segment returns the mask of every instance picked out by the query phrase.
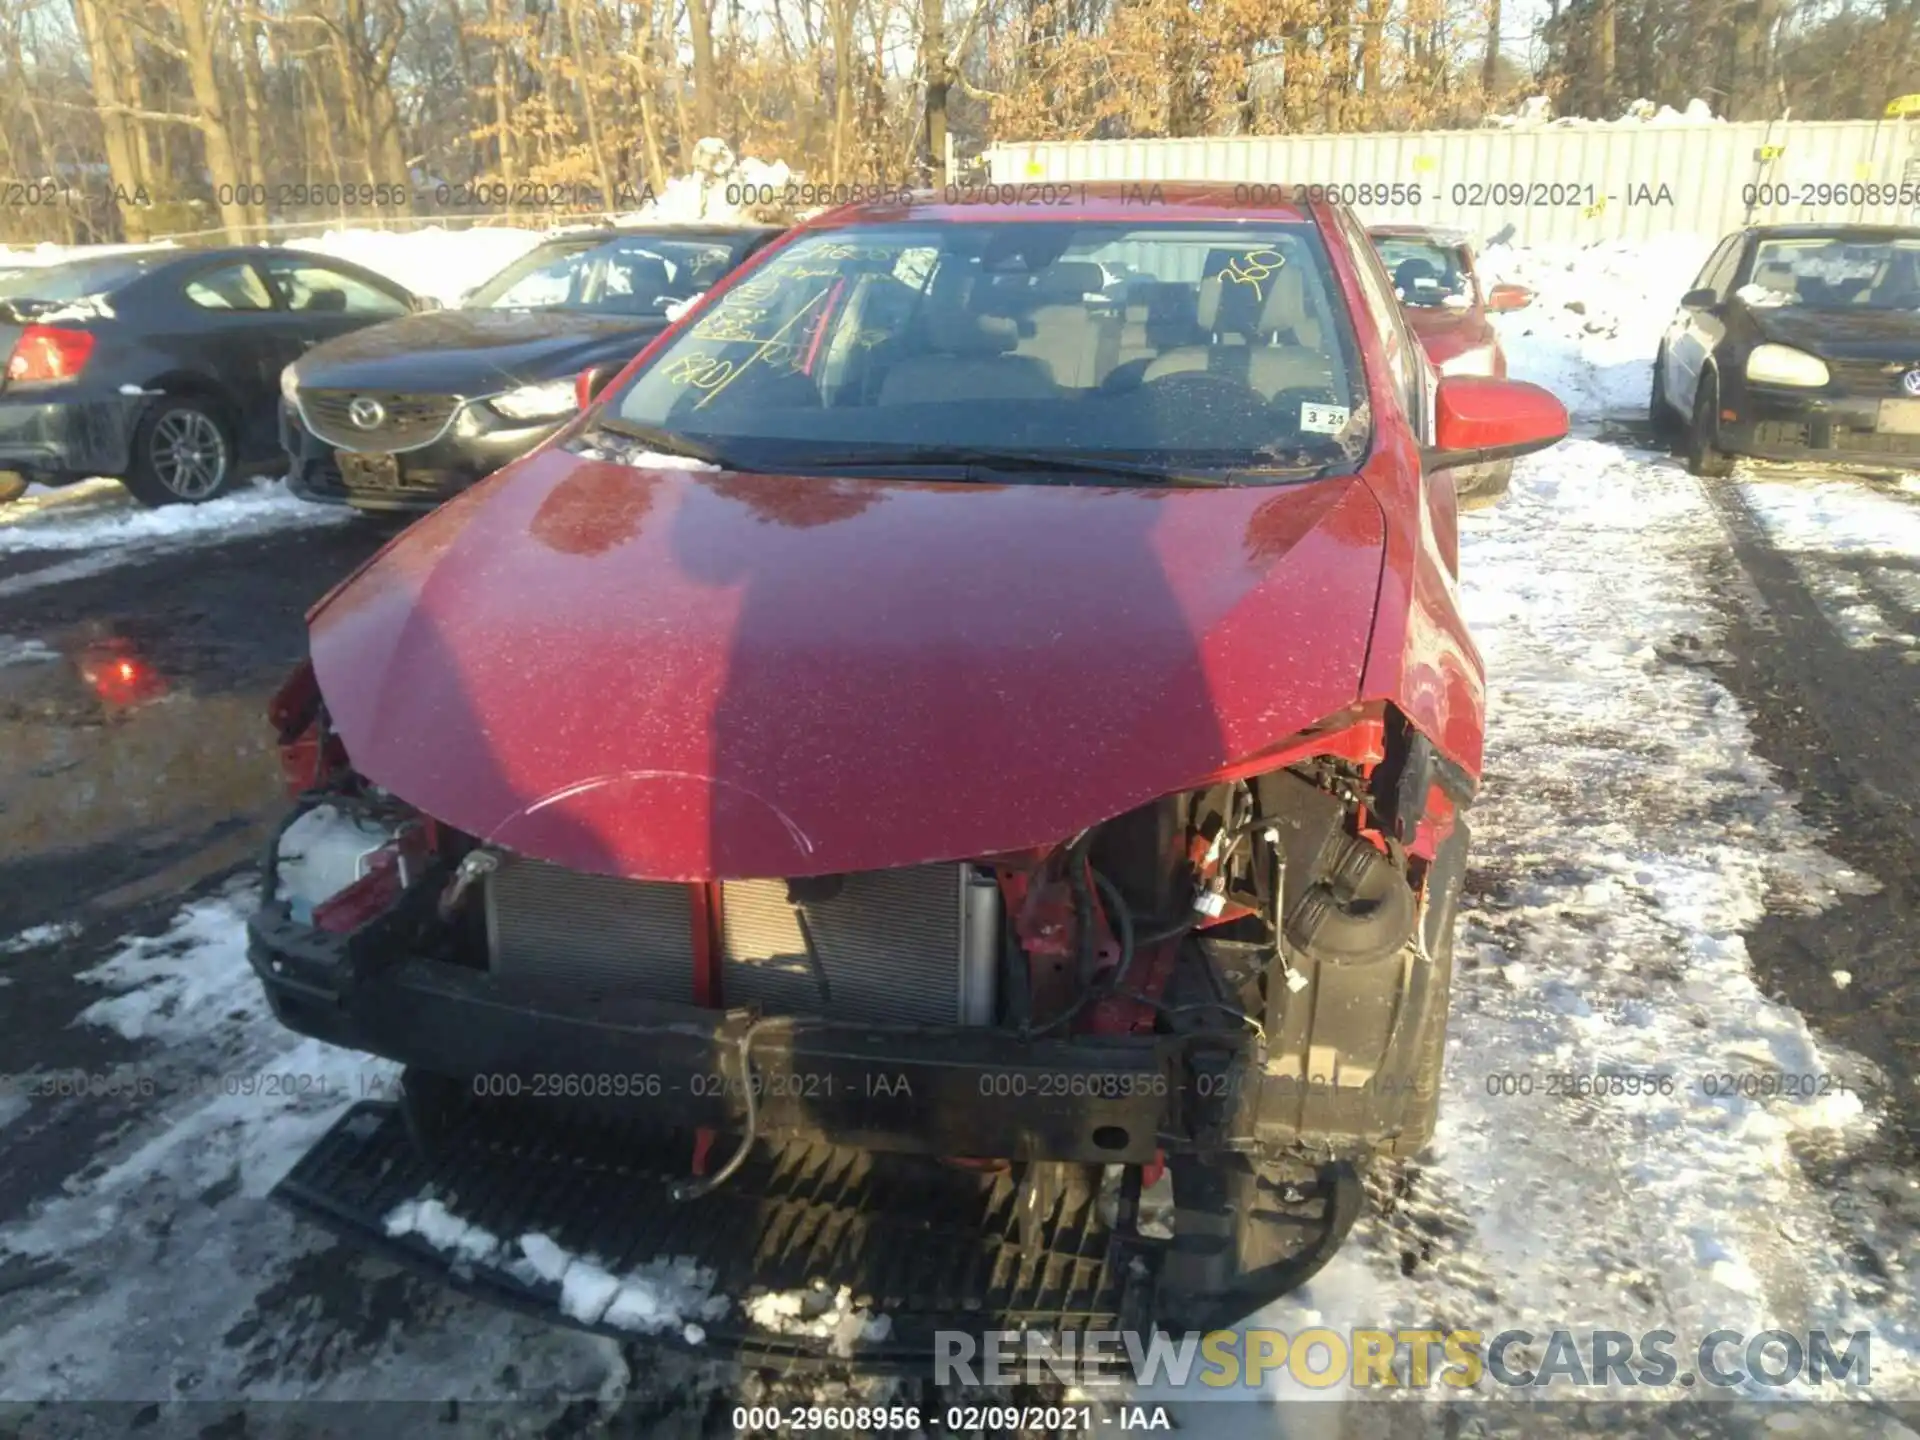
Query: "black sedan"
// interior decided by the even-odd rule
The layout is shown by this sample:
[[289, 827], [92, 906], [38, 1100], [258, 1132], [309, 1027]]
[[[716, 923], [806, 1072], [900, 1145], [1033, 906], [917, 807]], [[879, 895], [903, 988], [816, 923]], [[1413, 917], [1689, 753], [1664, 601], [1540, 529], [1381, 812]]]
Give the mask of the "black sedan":
[[386, 278], [344, 261], [290, 249], [260, 246], [202, 250], [162, 247], [126, 250], [4, 273], [0, 290], [0, 501], [18, 494], [30, 482], [58, 485], [98, 476], [117, 478], [147, 505], [202, 502], [223, 493], [242, 473], [282, 464], [275, 423], [279, 373], [309, 346], [411, 311], [422, 302]]
[[1656, 435], [1677, 441], [1691, 471], [1702, 476], [1726, 475], [1737, 456], [1788, 462], [1821, 462], [1866, 471], [1920, 469], [1920, 229], [1843, 225], [1749, 227], [1724, 239], [1707, 262], [1662, 339], [1653, 369], [1650, 408]]
[[554, 235], [464, 298], [457, 308], [402, 319], [317, 348], [290, 367], [282, 378], [282, 441], [293, 460], [292, 487], [310, 499], [385, 511], [429, 509], [540, 443], [576, 411], [576, 377], [593, 366], [616, 370], [640, 351], [685, 305], [777, 235], [777, 227], [600, 228]]

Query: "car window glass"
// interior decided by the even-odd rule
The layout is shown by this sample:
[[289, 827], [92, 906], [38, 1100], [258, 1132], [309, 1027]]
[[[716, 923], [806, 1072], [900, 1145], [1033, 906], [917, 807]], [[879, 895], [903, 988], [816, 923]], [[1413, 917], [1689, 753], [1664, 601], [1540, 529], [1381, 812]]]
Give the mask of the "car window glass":
[[395, 316], [408, 313], [408, 307], [398, 298], [358, 278], [332, 268], [304, 261], [272, 259], [264, 263], [269, 277], [285, 308], [299, 312], [320, 312], [364, 316]]
[[1366, 416], [1356, 407], [1353, 340], [1317, 229], [1299, 221], [1192, 224], [1022, 221], [951, 224], [921, 222], [803, 235], [727, 290], [613, 401], [613, 412], [626, 421], [711, 440], [736, 454], [742, 440], [800, 463], [808, 453], [965, 446], [1087, 452], [1184, 465], [1341, 464], [1364, 453]]
[[251, 264], [243, 261], [231, 263], [200, 272], [184, 284], [184, 294], [194, 304], [206, 309], [250, 311], [273, 309], [272, 297]]
[[1766, 239], [1757, 244], [1750, 286], [1752, 303], [1833, 310], [1856, 309], [1911, 311], [1920, 308], [1920, 239], [1863, 240], [1843, 235]]
[[464, 303], [466, 308], [580, 309], [615, 314], [664, 315], [669, 307], [697, 295], [723, 278], [733, 265], [733, 250], [725, 244], [688, 237], [679, 238], [644, 235], [618, 237], [602, 241], [572, 239], [541, 245], [481, 286]]
[[1421, 390], [1417, 343], [1408, 335], [1398, 302], [1392, 297], [1392, 287], [1372, 246], [1343, 213], [1337, 222], [1347, 234], [1363, 296], [1374, 319], [1385, 351], [1390, 384], [1400, 399], [1403, 412], [1425, 439], [1424, 398]]
[[1713, 288], [1715, 276], [1721, 274], [1722, 264], [1736, 248], [1737, 236], [1727, 236], [1717, 245], [1702, 266], [1689, 288], [1694, 289]]
[[1721, 254], [1717, 256], [1709, 274], [1700, 282], [1701, 288], [1711, 288], [1723, 300], [1728, 294], [1743, 250], [1741, 238], [1732, 237]]
[[1402, 304], [1421, 309], [1456, 310], [1471, 308], [1474, 298], [1470, 268], [1461, 249], [1418, 237], [1383, 236], [1374, 238], [1373, 245], [1392, 283], [1395, 295]]

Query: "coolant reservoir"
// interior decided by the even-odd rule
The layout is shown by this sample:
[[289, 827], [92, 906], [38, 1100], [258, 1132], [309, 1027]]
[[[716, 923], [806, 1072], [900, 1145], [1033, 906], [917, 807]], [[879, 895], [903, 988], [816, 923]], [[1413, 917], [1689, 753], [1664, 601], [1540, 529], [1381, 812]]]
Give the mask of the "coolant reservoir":
[[392, 841], [392, 832], [384, 826], [329, 805], [322, 805], [298, 817], [279, 840], [276, 899], [288, 905], [291, 918], [299, 924], [311, 923], [314, 908], [346, 888], [366, 872], [368, 858]]

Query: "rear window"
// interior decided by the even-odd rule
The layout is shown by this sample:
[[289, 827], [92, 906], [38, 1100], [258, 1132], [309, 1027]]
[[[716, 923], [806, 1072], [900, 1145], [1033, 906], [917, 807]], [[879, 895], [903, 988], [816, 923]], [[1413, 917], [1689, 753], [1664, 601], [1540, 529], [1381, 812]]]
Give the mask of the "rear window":
[[759, 465], [912, 447], [989, 447], [1077, 453], [1184, 466], [1334, 464], [1364, 453], [1367, 425], [1359, 367], [1320, 235], [1310, 223], [1137, 224], [1013, 221], [865, 226], [802, 236], [732, 287], [611, 403], [620, 420], [710, 442], [732, 457]]
[[1372, 242], [1395, 286], [1396, 295], [1402, 304], [1416, 308], [1469, 308], [1474, 300], [1473, 281], [1464, 249], [1417, 237], [1376, 236]]
[[117, 256], [37, 267], [0, 271], [0, 299], [35, 299], [71, 301], [94, 296], [110, 295], [157, 263], [156, 257], [136, 256]]

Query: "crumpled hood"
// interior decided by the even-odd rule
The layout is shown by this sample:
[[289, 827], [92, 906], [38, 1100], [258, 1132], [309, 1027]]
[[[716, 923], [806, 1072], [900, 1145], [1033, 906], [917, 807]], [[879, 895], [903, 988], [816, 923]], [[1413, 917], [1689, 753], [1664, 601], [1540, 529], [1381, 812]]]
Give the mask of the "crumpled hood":
[[331, 715], [357, 771], [438, 819], [510, 849], [581, 869], [668, 881], [817, 874], [929, 862], [1048, 844], [1262, 750], [1356, 700], [1380, 581], [1385, 533], [1379, 504], [1357, 476], [1293, 486], [1195, 490], [909, 482], [648, 469], [590, 460], [553, 446], [518, 463], [419, 522], [311, 614], [312, 659]]

